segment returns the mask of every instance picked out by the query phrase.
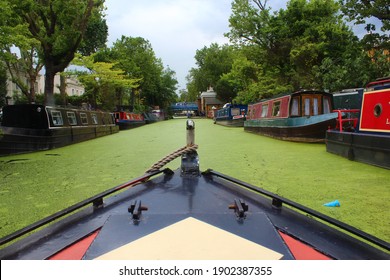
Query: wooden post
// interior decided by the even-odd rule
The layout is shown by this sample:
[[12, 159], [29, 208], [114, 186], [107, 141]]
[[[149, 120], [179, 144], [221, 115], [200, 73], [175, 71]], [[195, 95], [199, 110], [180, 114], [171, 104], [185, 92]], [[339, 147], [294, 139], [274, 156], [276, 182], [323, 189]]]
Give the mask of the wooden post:
[[186, 124], [187, 134], [187, 147], [191, 146], [195, 144], [195, 124], [193, 120], [187, 120]]

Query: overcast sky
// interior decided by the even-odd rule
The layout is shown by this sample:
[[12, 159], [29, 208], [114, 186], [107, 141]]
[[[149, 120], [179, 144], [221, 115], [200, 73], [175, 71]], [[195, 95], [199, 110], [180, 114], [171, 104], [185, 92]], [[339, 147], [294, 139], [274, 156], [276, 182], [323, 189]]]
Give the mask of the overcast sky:
[[[228, 39], [223, 34], [229, 31], [229, 25], [228, 20], [231, 14], [231, 0], [153, 0], [149, 1], [141, 0], [106, 0], [107, 14], [106, 18], [109, 30], [108, 44], [109, 46], [123, 35], [130, 37], [142, 37], [150, 42], [154, 50], [157, 57], [161, 59], [165, 67], [169, 67], [176, 72], [176, 77], [179, 83], [179, 89], [186, 89], [186, 77], [190, 69], [196, 66], [194, 57], [197, 50], [210, 45], [215, 42], [221, 44], [228, 43]], [[273, 2], [277, 3], [277, 7], [285, 7], [286, 0], [279, 1], [271, 0], [269, 2], [271, 7], [275, 8]]]
[[[215, 43], [221, 44], [228, 43], [228, 39], [223, 34], [229, 31], [229, 25], [228, 21], [231, 14], [231, 0], [110, 0], [106, 0], [105, 3], [107, 8], [106, 17], [109, 30], [108, 45], [111, 47], [113, 43], [123, 35], [130, 37], [142, 37], [150, 42], [157, 57], [161, 59], [165, 67], [169, 67], [176, 72], [176, 77], [179, 83], [179, 89], [186, 89], [186, 77], [190, 69], [196, 66], [194, 57], [197, 50]], [[269, 0], [267, 5], [274, 10], [278, 10], [285, 7], [287, 0]]]

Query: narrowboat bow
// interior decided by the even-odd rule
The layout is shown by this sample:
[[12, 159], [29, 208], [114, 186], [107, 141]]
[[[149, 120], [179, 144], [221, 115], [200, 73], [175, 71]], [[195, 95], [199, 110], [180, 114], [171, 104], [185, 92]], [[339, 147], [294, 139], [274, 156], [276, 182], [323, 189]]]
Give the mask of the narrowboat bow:
[[[144, 175], [74, 205], [36, 223], [0, 239], [0, 243], [3, 247], [0, 252], [0, 259], [105, 259], [124, 260], [128, 259], [143, 260], [217, 260], [230, 259], [234, 260], [317, 259], [390, 259], [390, 244], [355, 228], [265, 190], [212, 170], [200, 171], [197, 147], [194, 143], [194, 122], [187, 119], [187, 145], [171, 154], [154, 165]], [[163, 169], [163, 165], [176, 157], [181, 157], [181, 166], [177, 170]]]

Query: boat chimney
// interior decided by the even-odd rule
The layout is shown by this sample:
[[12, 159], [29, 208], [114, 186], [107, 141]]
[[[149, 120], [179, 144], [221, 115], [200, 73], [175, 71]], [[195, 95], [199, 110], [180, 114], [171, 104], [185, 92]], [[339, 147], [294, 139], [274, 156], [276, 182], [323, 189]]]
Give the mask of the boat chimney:
[[199, 166], [199, 160], [198, 155], [196, 151], [197, 146], [195, 144], [195, 124], [193, 120], [187, 120], [186, 124], [187, 136], [187, 144], [186, 146], [187, 152], [182, 155], [181, 162], [181, 176], [184, 177], [197, 177], [200, 175]]

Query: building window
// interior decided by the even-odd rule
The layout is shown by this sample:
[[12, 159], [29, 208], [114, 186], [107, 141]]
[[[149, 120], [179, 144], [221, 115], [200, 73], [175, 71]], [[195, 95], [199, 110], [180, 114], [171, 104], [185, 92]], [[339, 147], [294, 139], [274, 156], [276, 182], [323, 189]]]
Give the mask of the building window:
[[56, 126], [62, 126], [63, 124], [63, 119], [60, 111], [51, 111], [52, 121], [53, 119], [53, 124]]
[[72, 125], [77, 125], [77, 121], [76, 116], [74, 112], [67, 112], [67, 116], [69, 124]]
[[80, 113], [81, 122], [83, 125], [87, 125], [88, 123], [87, 114], [85, 113]]
[[91, 114], [92, 119], [92, 123], [94, 124], [98, 124], [98, 119], [96, 114], [94, 113]]

